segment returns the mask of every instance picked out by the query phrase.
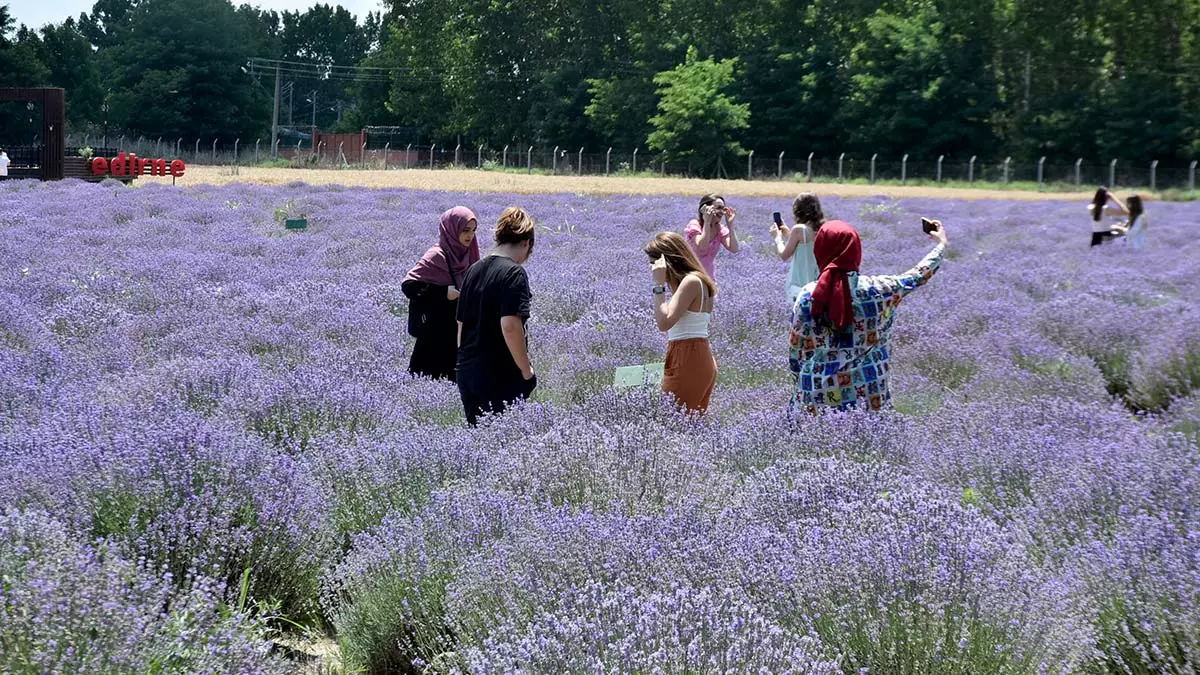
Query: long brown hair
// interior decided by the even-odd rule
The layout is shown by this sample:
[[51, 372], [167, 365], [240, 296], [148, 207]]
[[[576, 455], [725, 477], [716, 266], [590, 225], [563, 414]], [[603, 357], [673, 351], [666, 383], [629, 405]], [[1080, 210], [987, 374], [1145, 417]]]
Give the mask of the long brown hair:
[[1108, 200], [1108, 191], [1106, 187], [1101, 186], [1094, 195], [1091, 205], [1091, 214], [1094, 221], [1100, 221], [1102, 217], [1104, 208]]
[[714, 280], [706, 273], [700, 262], [684, 238], [676, 232], [663, 232], [656, 235], [643, 251], [653, 260], [665, 258], [668, 280], [675, 289], [688, 274], [696, 274], [704, 285], [710, 297], [716, 297], [717, 287]]

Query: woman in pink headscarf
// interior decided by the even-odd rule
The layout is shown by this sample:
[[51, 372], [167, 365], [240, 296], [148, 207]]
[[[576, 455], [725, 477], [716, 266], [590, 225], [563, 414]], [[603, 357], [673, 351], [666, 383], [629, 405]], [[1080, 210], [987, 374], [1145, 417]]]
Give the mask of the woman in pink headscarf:
[[481, 258], [476, 238], [477, 220], [475, 214], [465, 207], [459, 206], [442, 213], [440, 221], [439, 243], [430, 248], [405, 277], [401, 289], [410, 300], [408, 330], [415, 341], [408, 370], [415, 375], [454, 381], [457, 355], [457, 325], [456, 314], [459, 286], [469, 267]]

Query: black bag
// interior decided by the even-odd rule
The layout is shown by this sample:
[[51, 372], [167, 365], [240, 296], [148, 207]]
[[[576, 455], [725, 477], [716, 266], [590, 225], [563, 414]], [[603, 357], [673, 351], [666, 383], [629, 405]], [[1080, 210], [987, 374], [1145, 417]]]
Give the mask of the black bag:
[[[409, 335], [415, 339], [419, 339], [423, 336], [432, 316], [435, 312], [439, 299], [431, 295], [444, 288], [443, 287], [417, 281], [410, 281], [412, 293], [404, 292], [410, 299], [407, 330]], [[446, 262], [448, 273], [455, 287], [459, 286], [448, 259], [443, 251], [443, 257]], [[406, 285], [402, 284], [402, 291]]]

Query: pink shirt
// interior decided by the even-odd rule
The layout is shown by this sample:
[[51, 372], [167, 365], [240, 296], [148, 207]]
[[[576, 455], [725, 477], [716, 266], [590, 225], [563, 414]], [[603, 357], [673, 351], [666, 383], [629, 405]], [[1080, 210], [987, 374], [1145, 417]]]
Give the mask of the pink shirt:
[[695, 240], [702, 232], [702, 226], [698, 220], [692, 219], [685, 228], [685, 237], [707, 274], [712, 278], [716, 279], [714, 264], [718, 251], [722, 248], [724, 239], [731, 233], [723, 223], [720, 227], [719, 235], [708, 242], [704, 250], [700, 250]]

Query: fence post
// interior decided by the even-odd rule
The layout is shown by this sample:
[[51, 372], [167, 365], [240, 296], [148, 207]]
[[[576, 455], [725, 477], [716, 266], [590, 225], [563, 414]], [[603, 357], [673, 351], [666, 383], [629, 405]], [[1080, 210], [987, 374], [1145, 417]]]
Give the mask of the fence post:
[[1075, 165], [1075, 184], [1077, 187], [1081, 185], [1081, 170], [1082, 158], [1077, 158]]
[[360, 149], [360, 165], [365, 168], [367, 163], [367, 160], [365, 152], [367, 144], [366, 142], [362, 142]]
[[502, 168], [507, 168], [507, 154], [509, 146], [506, 144], [503, 149], [502, 154]]
[[455, 150], [455, 159], [454, 163], [456, 167], [460, 164], [461, 143], [457, 143]]
[[907, 163], [909, 156], [907, 153], [902, 156], [901, 175], [901, 179], [902, 185], [906, 185], [907, 171]]
[[1111, 189], [1115, 188], [1116, 185], [1115, 180], [1115, 174], [1117, 162], [1117, 158], [1110, 161], [1109, 170], [1109, 178], [1108, 187]]
[[1042, 190], [1043, 186], [1044, 172], [1044, 164], [1046, 157], [1042, 156], [1038, 162], [1038, 169], [1037, 173], [1038, 177], [1038, 191]]
[[1194, 194], [1196, 190], [1195, 183], [1195, 177], [1197, 164], [1197, 160], [1193, 160], [1189, 166], [1189, 190]]
[[535, 147], [531, 145], [528, 149], [527, 158], [527, 173], [531, 174], [532, 170], [532, 152]]
[[1006, 157], [1004, 163], [1003, 176], [1003, 180], [1006, 185], [1009, 182], [1010, 174], [1010, 167], [1011, 157]]
[[637, 157], [638, 149], [636, 146], [633, 152], [632, 170], [635, 175], [637, 171]]
[[809, 154], [807, 159], [806, 170], [806, 181], [811, 182], [812, 178], [812, 161], [815, 154], [815, 151]]
[[936, 175], [936, 183], [940, 185], [942, 181], [942, 168], [944, 157], [944, 155], [939, 155], [937, 162]]
[[212, 147], [212, 156], [214, 164], [216, 164], [216, 159], [217, 159], [216, 155], [217, 139], [214, 139]]
[[282, 139], [275, 139], [273, 143], [273, 157], [278, 157], [278, 148]]
[[843, 181], [843, 163], [845, 152], [843, 152], [839, 155], [838, 162], [838, 181], [839, 183]]
[[194, 155], [194, 156], [197, 160], [199, 157], [199, 148], [200, 140], [198, 137], [195, 144]]
[[482, 168], [482, 156], [483, 144], [481, 143], [477, 149], [477, 168]]
[[606, 154], [605, 173], [606, 177], [610, 174], [610, 169], [611, 159], [612, 147], [609, 147]]
[[[301, 146], [302, 141], [298, 139], [295, 154], [295, 158], [298, 163], [299, 161]], [[314, 147], [314, 158], [316, 157], [315, 153], [316, 149]], [[323, 141], [321, 143], [323, 146]]]
[[385, 145], [383, 156], [383, 163], [382, 167], [386, 172], [390, 151], [390, 140]]
[[156, 144], [156, 150], [155, 152], [156, 156], [161, 157], [161, 145], [162, 137], [158, 137]]
[[978, 156], [972, 155], [969, 161], [969, 184], [973, 184], [974, 174], [974, 167]]
[[874, 184], [876, 180], [876, 162], [878, 153], [874, 153], [871, 158], [870, 167], [870, 183]]
[[235, 141], [233, 160], [233, 164], [237, 166], [238, 158], [238, 153], [240, 142], [240, 138], [236, 138]]
[[556, 175], [557, 167], [557, 159], [559, 151], [559, 146], [555, 146], [552, 157], [552, 175]]
[[411, 148], [413, 144], [409, 143], [406, 148], [405, 155], [404, 168], [408, 169], [410, 165]]
[[174, 155], [178, 158], [181, 154], [181, 147], [182, 139], [181, 137], [177, 139], [177, 141]]
[[255, 163], [256, 165], [260, 162], [259, 156], [260, 150], [261, 138], [256, 140], [255, 149]]
[[577, 162], [578, 166], [578, 175], [583, 176], [582, 169], [582, 157], [584, 149], [585, 148], [581, 147], [578, 153], [578, 158]]
[[1152, 192], [1156, 191], [1156, 174], [1157, 166], [1159, 162], [1158, 160], [1152, 160], [1150, 167], [1150, 189]]
[[782, 178], [782, 169], [784, 153], [785, 152], [781, 151], [778, 157], [777, 174], [777, 178], [780, 179]]
[[754, 150], [750, 150], [748, 155], [747, 176], [747, 180], [750, 180], [752, 177], [753, 163]]
[[344, 164], [348, 164], [348, 163], [344, 154], [344, 141], [339, 142], [339, 150], [337, 158]]

